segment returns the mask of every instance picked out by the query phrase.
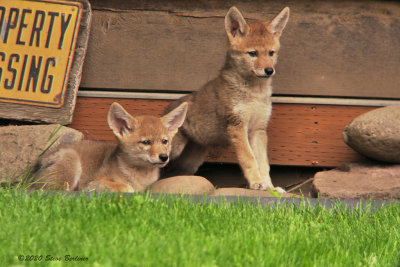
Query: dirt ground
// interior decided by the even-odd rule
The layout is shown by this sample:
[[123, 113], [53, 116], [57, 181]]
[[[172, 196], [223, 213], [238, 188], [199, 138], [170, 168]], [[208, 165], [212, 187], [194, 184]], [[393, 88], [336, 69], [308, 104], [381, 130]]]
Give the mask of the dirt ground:
[[[316, 172], [321, 171], [321, 168], [298, 167], [278, 166], [271, 166], [271, 170], [270, 174], [274, 185], [279, 186], [292, 193], [299, 195], [303, 195], [307, 197], [313, 197], [312, 189], [311, 188], [312, 178]], [[214, 163], [207, 163], [202, 165], [196, 175], [203, 176], [213, 183], [215, 187], [219, 188], [226, 187], [236, 187], [245, 188], [247, 187], [247, 183], [238, 164]]]

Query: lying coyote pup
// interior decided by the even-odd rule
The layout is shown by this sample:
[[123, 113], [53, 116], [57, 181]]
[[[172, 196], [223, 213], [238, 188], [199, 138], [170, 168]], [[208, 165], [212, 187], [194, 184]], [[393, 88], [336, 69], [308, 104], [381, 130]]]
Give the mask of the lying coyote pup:
[[169, 163], [169, 155], [171, 148], [171, 140], [185, 119], [187, 108], [187, 103], [183, 103], [163, 117], [145, 116], [133, 117], [117, 103], [112, 103], [108, 113], [108, 123], [118, 140], [118, 144], [98, 141], [86, 141], [64, 146], [54, 152], [44, 155], [37, 164], [38, 173], [32, 186], [36, 188], [64, 190], [101, 190], [131, 192], [144, 190], [159, 178], [159, 169]]
[[[232, 7], [225, 17], [225, 28], [228, 38], [228, 48], [225, 64], [218, 77], [210, 81], [198, 91], [182, 98], [170, 105], [165, 111], [169, 111], [184, 101], [188, 102], [188, 112], [186, 120], [173, 141], [172, 160], [168, 175], [187, 174], [193, 174], [204, 161], [207, 147], [225, 146], [231, 144], [236, 152], [238, 160], [251, 189], [257, 189], [261, 190], [274, 189], [269, 174], [270, 169], [267, 154], [267, 125], [271, 112], [272, 77], [275, 73], [274, 67], [276, 63], [280, 46], [279, 39], [289, 17], [289, 8], [285, 8], [271, 21], [267, 22], [247, 23], [237, 8]], [[280, 187], [275, 189], [283, 191]]]

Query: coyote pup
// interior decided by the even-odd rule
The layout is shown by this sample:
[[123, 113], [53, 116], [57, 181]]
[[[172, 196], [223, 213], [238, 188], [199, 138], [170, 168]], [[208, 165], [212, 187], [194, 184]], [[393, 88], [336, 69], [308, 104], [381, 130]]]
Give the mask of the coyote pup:
[[108, 113], [108, 123], [118, 141], [117, 145], [111, 142], [91, 141], [84, 141], [69, 145], [63, 146], [55, 151], [44, 155], [39, 161], [37, 165], [39, 172], [35, 179], [36, 181], [32, 184], [33, 188], [54, 189], [71, 191], [78, 190], [100, 190], [130, 192], [139, 192], [144, 190], [159, 178], [159, 170], [169, 162], [169, 156], [171, 148], [171, 141], [184, 121], [187, 110], [187, 103], [183, 103], [166, 115], [160, 118], [152, 116], [141, 116], [133, 117], [117, 103], [112, 103]]
[[[188, 102], [188, 112], [185, 122], [174, 139], [171, 159], [170, 174], [193, 174], [203, 162], [206, 154], [206, 149], [211, 147], [232, 145], [237, 155], [238, 162], [242, 169], [251, 189], [265, 190], [274, 189], [269, 173], [270, 169], [267, 154], [267, 125], [271, 112], [272, 77], [275, 73], [274, 67], [276, 63], [280, 46], [279, 39], [289, 17], [289, 7], [284, 8], [273, 20], [267, 22], [247, 23], [242, 15], [236, 7], [231, 7], [225, 18], [225, 28], [228, 38], [228, 49], [225, 64], [218, 77], [204, 85], [201, 89], [172, 103], [166, 110], [166, 113], [184, 101]], [[283, 191], [280, 187], [275, 189]]]

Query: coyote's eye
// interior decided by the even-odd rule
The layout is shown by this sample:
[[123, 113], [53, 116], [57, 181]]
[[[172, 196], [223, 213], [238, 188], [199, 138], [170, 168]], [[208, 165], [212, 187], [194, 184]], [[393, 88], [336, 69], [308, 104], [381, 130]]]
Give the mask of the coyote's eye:
[[275, 53], [276, 52], [272, 50], [270, 51], [269, 52], [269, 56], [271, 56], [272, 57]]
[[256, 51], [248, 51], [247, 53], [252, 57], [257, 57], [258, 56], [258, 52]]
[[151, 145], [151, 141], [149, 140], [143, 140], [138, 143], [140, 143], [146, 145]]
[[168, 140], [166, 139], [162, 139], [162, 144], [167, 144], [168, 142]]

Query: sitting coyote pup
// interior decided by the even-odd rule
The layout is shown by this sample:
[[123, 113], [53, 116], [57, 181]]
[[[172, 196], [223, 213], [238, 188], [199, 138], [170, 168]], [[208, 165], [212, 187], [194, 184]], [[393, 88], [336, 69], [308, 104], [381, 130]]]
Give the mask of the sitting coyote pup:
[[187, 103], [183, 103], [163, 117], [145, 116], [133, 117], [117, 103], [112, 103], [108, 113], [108, 123], [118, 140], [118, 144], [98, 141], [86, 141], [64, 146], [54, 152], [44, 155], [39, 161], [36, 167], [39, 171], [32, 186], [36, 188], [69, 190], [101, 190], [131, 192], [137, 192], [145, 190], [148, 186], [158, 180], [160, 168], [165, 166], [169, 161], [169, 155], [171, 148], [171, 141], [184, 121], [187, 110]]
[[[188, 112], [185, 122], [173, 140], [172, 159], [170, 169], [165, 171], [170, 174], [193, 174], [203, 162], [207, 147], [225, 146], [231, 144], [237, 155], [238, 162], [242, 169], [251, 189], [267, 190], [274, 189], [269, 173], [270, 169], [267, 154], [267, 125], [271, 112], [271, 78], [275, 73], [274, 67], [276, 63], [280, 46], [279, 39], [289, 17], [289, 8], [285, 8], [270, 22], [247, 23], [237, 8], [232, 6], [225, 17], [225, 28], [229, 43], [225, 64], [218, 77], [210, 81], [198, 91], [182, 98], [171, 104], [165, 111], [169, 111], [184, 101], [188, 102]], [[281, 188], [276, 189], [283, 192]]]

